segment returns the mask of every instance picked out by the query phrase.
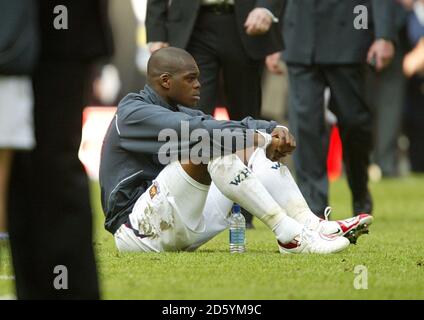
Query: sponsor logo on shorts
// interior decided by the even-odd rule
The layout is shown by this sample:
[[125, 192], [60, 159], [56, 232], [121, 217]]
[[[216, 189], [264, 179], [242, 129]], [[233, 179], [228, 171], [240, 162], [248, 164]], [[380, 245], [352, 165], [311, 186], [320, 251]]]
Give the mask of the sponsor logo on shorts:
[[157, 189], [156, 185], [152, 185], [150, 189], [149, 190], [149, 194], [151, 199], [153, 199], [156, 195], [158, 193], [158, 189]]

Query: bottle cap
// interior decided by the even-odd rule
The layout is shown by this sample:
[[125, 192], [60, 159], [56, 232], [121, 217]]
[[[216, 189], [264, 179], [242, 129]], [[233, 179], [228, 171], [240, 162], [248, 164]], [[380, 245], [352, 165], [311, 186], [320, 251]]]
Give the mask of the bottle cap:
[[242, 212], [241, 211], [240, 205], [235, 203], [234, 202], [233, 208], [233, 212], [238, 213]]

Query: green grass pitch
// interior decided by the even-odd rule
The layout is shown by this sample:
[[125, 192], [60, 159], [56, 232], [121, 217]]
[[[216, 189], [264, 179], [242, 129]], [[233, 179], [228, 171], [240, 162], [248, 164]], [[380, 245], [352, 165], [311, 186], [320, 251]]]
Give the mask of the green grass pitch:
[[[371, 184], [375, 205], [375, 222], [370, 228], [370, 234], [361, 237], [356, 246], [352, 245], [342, 253], [324, 256], [312, 255], [280, 255], [273, 235], [259, 220], [255, 220], [256, 230], [247, 230], [247, 253], [238, 255], [230, 255], [228, 248], [228, 232], [224, 232], [194, 253], [128, 254], [117, 253], [112, 236], [103, 229], [103, 217], [99, 202], [98, 186], [93, 183], [93, 203], [95, 211], [95, 246], [103, 299], [264, 299], [268, 300], [281, 299], [424, 299], [424, 176], [413, 176], [405, 178], [389, 180]], [[331, 184], [331, 202], [333, 209], [332, 220], [350, 216], [350, 198], [345, 179]], [[7, 248], [3, 243], [0, 259], [0, 297], [13, 296], [13, 273]], [[357, 265], [367, 268], [355, 272]], [[362, 287], [356, 290], [355, 283]]]

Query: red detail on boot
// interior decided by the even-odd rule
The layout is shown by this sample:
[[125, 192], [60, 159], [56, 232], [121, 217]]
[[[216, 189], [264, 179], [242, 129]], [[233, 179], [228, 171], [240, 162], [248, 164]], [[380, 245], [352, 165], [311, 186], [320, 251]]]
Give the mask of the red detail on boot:
[[277, 241], [279, 245], [280, 246], [286, 249], [292, 249], [296, 248], [300, 246], [300, 244], [297, 240], [293, 239], [292, 241], [286, 244], [281, 243], [278, 239]]

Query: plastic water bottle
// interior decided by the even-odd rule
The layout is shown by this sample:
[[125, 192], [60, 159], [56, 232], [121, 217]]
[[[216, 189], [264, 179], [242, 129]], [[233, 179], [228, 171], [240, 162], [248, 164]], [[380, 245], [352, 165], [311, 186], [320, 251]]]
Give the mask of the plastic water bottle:
[[230, 247], [230, 253], [241, 253], [245, 252], [245, 236], [246, 224], [244, 216], [241, 213], [241, 209], [238, 204], [234, 204], [232, 210], [230, 221], [229, 237]]

